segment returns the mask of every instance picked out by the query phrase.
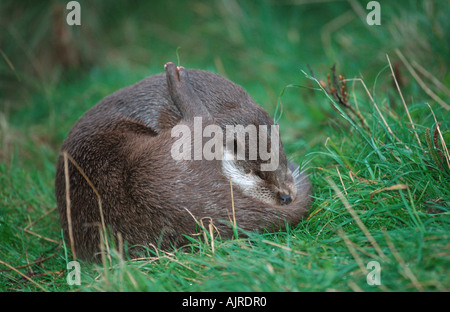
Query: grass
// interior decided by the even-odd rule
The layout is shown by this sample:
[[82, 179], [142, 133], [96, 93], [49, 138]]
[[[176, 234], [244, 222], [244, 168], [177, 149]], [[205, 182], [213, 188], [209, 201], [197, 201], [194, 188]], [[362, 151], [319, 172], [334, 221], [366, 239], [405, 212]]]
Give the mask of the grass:
[[[0, 291], [355, 291], [449, 291], [449, 236], [450, 168], [445, 159], [444, 145], [449, 146], [449, 112], [440, 102], [449, 103], [448, 46], [445, 32], [449, 6], [442, 2], [407, 1], [397, 5], [381, 1], [382, 25], [372, 29], [361, 21], [364, 8], [358, 1], [287, 6], [266, 2], [256, 5], [251, 2], [217, 2], [211, 7], [202, 2], [180, 2], [177, 8], [161, 3], [152, 8], [148, 23], [142, 22], [149, 7], [121, 9], [121, 0], [108, 6], [100, 5], [86, 11], [84, 22], [91, 35], [104, 33], [98, 53], [105, 56], [84, 67], [67, 69], [58, 66], [46, 72], [26, 68], [38, 68], [39, 45], [45, 43], [45, 26], [34, 33], [20, 32], [25, 27], [14, 21], [0, 40], [2, 50], [14, 69], [5, 62], [1, 65], [2, 92], [0, 122]], [[112, 250], [111, 260], [99, 265], [81, 263], [81, 286], [69, 285], [67, 263], [72, 260], [70, 246], [63, 244], [54, 195], [54, 167], [60, 144], [74, 123], [87, 109], [112, 92], [162, 70], [162, 64], [169, 60], [176, 61], [177, 46], [181, 62], [184, 66], [216, 71], [242, 85], [272, 115], [279, 119], [283, 141], [289, 157], [307, 166], [313, 186], [313, 204], [306, 220], [298, 226], [279, 233], [248, 233], [248, 237], [222, 241], [215, 233], [192, 238], [190, 250], [166, 252], [149, 248], [147, 258], [138, 260], [123, 259]], [[337, 74], [344, 75], [350, 108], [341, 103], [326, 80], [335, 62]], [[381, 264], [381, 285], [368, 285], [366, 276], [374, 270], [366, 265], [372, 260]], [[169, 22], [159, 18], [167, 10], [174, 13], [174, 21]], [[7, 9], [12, 17], [16, 11], [7, 2], [0, 10], [3, 16]], [[82, 54], [89, 52], [89, 45], [81, 40]], [[42, 5], [33, 9], [35, 14], [49, 10]], [[83, 41], [89, 35], [74, 33]], [[31, 8], [23, 17], [34, 16]]]

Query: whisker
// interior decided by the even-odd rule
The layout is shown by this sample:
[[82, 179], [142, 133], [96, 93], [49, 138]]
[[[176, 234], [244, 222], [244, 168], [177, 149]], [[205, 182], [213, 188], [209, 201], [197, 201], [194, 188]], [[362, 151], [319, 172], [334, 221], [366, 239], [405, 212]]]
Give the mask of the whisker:
[[303, 175], [301, 179], [295, 181], [295, 185], [298, 186], [304, 182], [308, 177], [307, 175]]
[[304, 168], [309, 165], [309, 163], [313, 160], [311, 159], [307, 160], [306, 162], [302, 163], [301, 167]]
[[292, 175], [294, 179], [298, 177], [299, 177], [300, 173], [299, 171], [300, 167], [296, 167], [298, 168], [292, 173]]
[[309, 179], [309, 178], [311, 174], [309, 174], [304, 171], [302, 171], [301, 174], [301, 178], [299, 179], [294, 179], [295, 183], [294, 183], [297, 187], [301, 184], [307, 179]]

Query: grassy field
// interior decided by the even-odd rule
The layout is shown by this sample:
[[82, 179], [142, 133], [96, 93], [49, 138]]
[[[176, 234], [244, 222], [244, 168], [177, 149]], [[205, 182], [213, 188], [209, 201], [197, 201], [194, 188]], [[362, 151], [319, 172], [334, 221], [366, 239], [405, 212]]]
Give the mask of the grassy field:
[[[31, 2], [2, 1], [0, 12], [0, 291], [387, 291], [450, 291], [450, 232], [449, 85], [450, 5], [445, 1], [380, 1], [381, 25], [368, 26], [366, 1], [298, 1], [181, 1], [171, 4], [166, 1], [128, 5], [126, 1], [79, 1], [82, 9], [81, 26], [65, 25], [65, 1]], [[146, 259], [123, 259], [115, 250], [100, 266], [81, 262], [81, 286], [69, 285], [67, 263], [73, 259], [70, 250], [63, 242], [54, 193], [55, 165], [60, 145], [75, 122], [82, 114], [105, 96], [144, 77], [161, 72], [166, 61], [178, 62], [188, 68], [199, 68], [219, 73], [239, 84], [280, 123], [281, 134], [288, 156], [308, 169], [313, 187], [313, 203], [307, 218], [303, 223], [282, 233], [248, 233], [248, 238], [225, 240], [207, 235], [192, 238], [191, 250], [167, 252], [149, 249]], [[371, 261], [379, 263], [380, 285], [369, 285], [367, 280], [375, 271]]]

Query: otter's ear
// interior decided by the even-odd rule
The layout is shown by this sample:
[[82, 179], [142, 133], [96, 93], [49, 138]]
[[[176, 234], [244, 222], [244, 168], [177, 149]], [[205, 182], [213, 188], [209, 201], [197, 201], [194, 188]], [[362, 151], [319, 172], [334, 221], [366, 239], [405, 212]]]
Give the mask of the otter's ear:
[[195, 92], [191, 85], [188, 72], [183, 66], [176, 67], [172, 62], [165, 63], [165, 67], [168, 89], [172, 100], [182, 115], [184, 120], [193, 120], [194, 117], [204, 117], [210, 119], [211, 117], [209, 112]]

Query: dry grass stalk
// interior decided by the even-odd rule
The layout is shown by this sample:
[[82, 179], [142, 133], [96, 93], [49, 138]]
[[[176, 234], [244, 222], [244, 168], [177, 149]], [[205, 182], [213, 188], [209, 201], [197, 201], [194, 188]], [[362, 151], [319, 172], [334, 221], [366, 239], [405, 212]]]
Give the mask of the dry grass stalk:
[[[353, 108], [348, 102], [348, 93], [346, 85], [346, 82], [351, 81], [359, 81], [363, 86], [371, 102], [375, 108], [388, 132], [392, 137], [400, 143], [403, 143], [394, 133], [390, 127], [387, 122], [373, 98], [364, 82], [361, 78], [344, 79], [343, 75], [339, 75], [339, 80], [341, 84], [339, 85], [338, 79], [336, 78], [335, 69], [335, 65], [331, 69], [333, 76], [333, 83], [331, 83], [330, 76], [327, 76], [328, 80], [328, 86], [324, 82], [317, 79], [314, 75], [313, 71], [309, 67], [311, 74], [310, 78], [316, 81], [320, 88], [327, 93], [331, 102], [333, 108], [338, 111], [339, 110], [335, 107], [331, 98], [332, 97], [344, 108], [349, 109], [352, 113], [352, 114], [358, 118], [360, 122], [362, 127], [371, 135], [372, 135], [370, 130], [365, 119], [361, 113]], [[405, 144], [406, 149], [410, 148]]]
[[[29, 267], [37, 264], [41, 264], [43, 262], [56, 256], [56, 254], [53, 254], [53, 255], [43, 258], [37, 258], [39, 259], [31, 263], [27, 263], [26, 265], [22, 265], [22, 266], [15, 267], [15, 269], [21, 269]], [[8, 269], [6, 269], [0, 270], [0, 272], [13, 270], [10, 268]]]
[[344, 191], [347, 196], [348, 194], [347, 192], [344, 184], [340, 173], [337, 165], [336, 168], [336, 169], [340, 179], [340, 181], [343, 187], [343, 191]]
[[342, 238], [348, 249], [351, 254], [355, 260], [359, 267], [361, 271], [364, 275], [367, 275], [367, 270], [365, 265], [364, 267], [364, 264], [361, 258], [356, 251], [354, 247], [354, 245], [347, 236], [344, 231], [340, 228], [337, 230], [337, 234]]
[[123, 266], [124, 260], [124, 248], [123, 237], [121, 233], [119, 232], [117, 233], [118, 247], [118, 253], [121, 265]]
[[415, 130], [415, 126], [410, 115], [409, 111], [407, 106], [400, 88], [393, 68], [389, 58], [388, 54], [386, 54], [387, 59], [390, 67], [393, 78], [399, 94], [401, 98], [402, 102], [406, 112], [412, 128], [414, 131], [415, 136], [418, 142], [420, 147], [422, 148], [422, 145], [419, 138], [417, 131]]
[[[102, 206], [102, 202], [101, 197], [99, 193], [95, 187], [90, 179], [89, 179], [84, 171], [72, 157], [72, 156], [67, 153], [68, 152], [63, 152], [64, 157], [68, 159], [76, 168], [91, 188], [97, 197], [98, 201], [101, 224], [100, 236], [104, 239], [101, 240], [104, 241], [106, 246], [107, 254], [109, 259], [110, 265], [112, 262], [111, 256], [109, 252], [110, 248], [107, 235], [106, 228], [103, 211]], [[67, 193], [68, 177], [68, 172], [69, 171], [65, 172], [66, 176], [66, 197], [68, 193], [68, 191]]]
[[[365, 90], [371, 102], [374, 106], [382, 121], [388, 131], [390, 135], [394, 137], [398, 142], [403, 143], [393, 132], [391, 128], [389, 126], [381, 112], [378, 106], [374, 100], [367, 87], [364, 81], [360, 78], [353, 78], [351, 79], [345, 79], [348, 81], [357, 81], [361, 83]], [[409, 149], [407, 145], [406, 147], [408, 149]]]
[[46, 292], [46, 289], [42, 286], [36, 282], [28, 276], [25, 274], [21, 272], [7, 263], [0, 260], [0, 264], [2, 264], [6, 266], [26, 279], [32, 283], [40, 289], [45, 292]]
[[357, 284], [350, 280], [349, 282], [348, 280], [348, 286], [355, 292], [363, 292], [365, 291], [361, 289]]
[[404, 56], [400, 51], [399, 49], [394, 50], [410, 73], [412, 75], [419, 85], [424, 91], [426, 93], [435, 101], [441, 105], [444, 109], [449, 110], [450, 106], [440, 98], [427, 86], [409, 63]]
[[363, 224], [359, 217], [346, 199], [339, 190], [334, 182], [328, 177], [326, 177], [326, 179], [329, 184], [333, 189], [344, 205], [347, 210], [355, 221], [358, 226], [372, 245], [382, 259], [386, 259], [386, 257], [376, 241], [370, 233], [366, 226]]
[[28, 229], [31, 227], [35, 224], [40, 220], [47, 216], [56, 210], [56, 207], [53, 208], [37, 219], [32, 222], [23, 229], [24, 231], [25, 232], [32, 235], [37, 236], [37, 237], [53, 243], [60, 245], [61, 243], [61, 241], [54, 240], [43, 236]]
[[439, 123], [438, 123], [435, 115], [431, 107], [428, 103], [426, 103], [430, 109], [432, 113], [436, 125], [436, 129], [439, 134], [439, 139], [440, 137], [442, 147], [445, 153], [445, 157], [448, 168], [450, 169], [450, 155], [448, 150], [444, 139], [440, 130]]
[[413, 59], [412, 64], [412, 66], [417, 69], [420, 73], [421, 74], [429, 79], [440, 89], [449, 97], [450, 97], [450, 91], [446, 86], [419, 64], [415, 61]]
[[263, 243], [277, 247], [282, 249], [285, 250], [299, 254], [304, 256], [308, 256], [308, 253], [300, 251], [294, 250], [286, 246], [278, 244], [274, 242], [266, 240], [262, 240]]
[[373, 184], [377, 184], [380, 182], [378, 181], [374, 181], [359, 177], [352, 171], [350, 169], [349, 174], [349, 175], [353, 182], [354, 182], [353, 176], [354, 177], [358, 180], [364, 183]]
[[74, 245], [73, 230], [72, 225], [71, 210], [70, 189], [69, 173], [68, 166], [68, 155], [66, 151], [63, 152], [64, 162], [65, 183], [66, 201], [66, 211], [68, 226], [69, 238], [70, 242], [71, 250], [74, 260], [76, 260], [76, 251]]
[[60, 244], [62, 243], [59, 241], [54, 240], [47, 237], [41, 235], [37, 233], [30, 230], [24, 229], [25, 232], [29, 234], [33, 235], [41, 239], [54, 243], [59, 245]]
[[399, 184], [388, 187], [385, 187], [371, 192], [370, 199], [373, 203], [372, 199], [374, 195], [380, 192], [390, 190], [399, 190], [408, 189], [409, 187], [408, 185], [402, 184]]
[[212, 220], [209, 224], [209, 230], [211, 242], [211, 248], [213, 255], [215, 251], [214, 241], [213, 228]]
[[[358, 118], [361, 125], [368, 133], [372, 133], [371, 132], [364, 117], [360, 112], [359, 109], [357, 111], [349, 102], [349, 96], [347, 87], [347, 83], [348, 79], [345, 79], [343, 75], [336, 75], [336, 65], [331, 66], [331, 75], [327, 73], [327, 83], [317, 79], [314, 74], [311, 68], [308, 66], [312, 76], [320, 86], [327, 94], [335, 99], [339, 105], [346, 109], [350, 110], [351, 113]], [[334, 104], [331, 100], [331, 107], [339, 113], [339, 111]]]
[[[357, 263], [362, 273], [367, 276], [368, 273], [367, 268], [364, 264], [363, 260], [362, 259], [358, 254], [356, 251], [357, 248], [359, 250], [370, 257], [372, 259], [377, 257], [369, 253], [357, 245], [352, 242], [341, 228], [339, 228], [337, 232], [338, 235], [342, 238], [348, 249]], [[390, 291], [387, 287], [383, 285], [379, 285], [380, 289], [384, 291]], [[354, 286], [358, 286], [355, 283]], [[363, 290], [359, 290], [357, 291], [361, 291]], [[360, 289], [359, 286], [358, 289]]]
[[232, 209], [232, 216], [233, 218], [232, 222], [235, 229], [236, 229], [237, 225], [236, 221], [235, 212], [234, 200], [233, 193], [233, 188], [231, 178], [230, 180], [230, 189], [231, 193]]
[[416, 288], [420, 291], [424, 291], [424, 290], [422, 286], [417, 279], [411, 270], [407, 265], [404, 260], [398, 252], [388, 234], [384, 231], [383, 232], [384, 236], [389, 248], [397, 261], [400, 265], [405, 273], [405, 274], [411, 281]]

